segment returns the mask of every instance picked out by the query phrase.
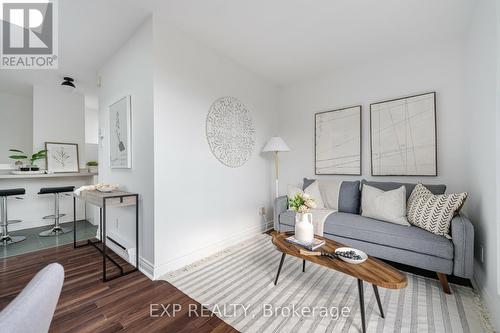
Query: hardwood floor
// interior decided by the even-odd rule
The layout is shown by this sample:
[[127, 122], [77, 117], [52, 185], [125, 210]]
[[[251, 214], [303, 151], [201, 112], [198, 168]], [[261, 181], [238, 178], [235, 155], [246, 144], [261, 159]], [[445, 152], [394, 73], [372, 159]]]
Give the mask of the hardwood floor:
[[[75, 249], [71, 244], [30, 253], [0, 260], [0, 310], [4, 308], [22, 289], [40, 269], [53, 262], [58, 262], [65, 267], [65, 279], [62, 291], [49, 332], [201, 332], [212, 332], [221, 333], [237, 331], [214, 315], [206, 317], [189, 316], [188, 305], [193, 304], [200, 308], [199, 304], [165, 281], [151, 281], [139, 271], [103, 284], [101, 280], [102, 257], [96, 249], [90, 246]], [[182, 309], [173, 316], [150, 317], [150, 304], [160, 304], [166, 306], [177, 303], [182, 305]], [[117, 273], [117, 269], [109, 262], [108, 267], [108, 274]], [[157, 315], [162, 313], [161, 305], [153, 313]], [[117, 260], [124, 261], [114, 254]]]

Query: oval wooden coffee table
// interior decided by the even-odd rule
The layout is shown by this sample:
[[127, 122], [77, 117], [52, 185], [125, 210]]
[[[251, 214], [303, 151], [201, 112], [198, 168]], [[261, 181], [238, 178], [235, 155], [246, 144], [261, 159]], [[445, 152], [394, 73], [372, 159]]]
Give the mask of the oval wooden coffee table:
[[[362, 325], [362, 331], [366, 332], [363, 286], [363, 281], [372, 284], [380, 312], [381, 317], [384, 318], [384, 314], [378, 290], [378, 287], [393, 289], [399, 289], [407, 287], [407, 280], [406, 275], [389, 265], [379, 260], [369, 256], [367, 260], [361, 264], [350, 264], [339, 259], [333, 259], [323, 256], [318, 256], [304, 255], [300, 253], [301, 247], [287, 242], [286, 238], [292, 235], [288, 233], [276, 233], [272, 235], [272, 242], [282, 254], [278, 270], [274, 284], [277, 284], [279, 276], [286, 254], [303, 259], [303, 271], [305, 271], [305, 262], [307, 261], [350, 275], [358, 280], [358, 287]], [[329, 239], [318, 236], [314, 237], [325, 241], [325, 245], [316, 251], [332, 253], [339, 247], [344, 247], [344, 245]]]

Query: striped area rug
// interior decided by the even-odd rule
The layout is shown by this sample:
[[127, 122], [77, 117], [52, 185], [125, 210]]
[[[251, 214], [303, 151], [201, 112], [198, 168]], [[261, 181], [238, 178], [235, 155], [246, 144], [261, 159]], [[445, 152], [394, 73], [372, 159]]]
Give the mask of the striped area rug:
[[[277, 286], [273, 283], [281, 255], [275, 248], [268, 235], [261, 235], [182, 269], [171, 273], [162, 278], [214, 312], [223, 320], [241, 332], [361, 332], [357, 280], [344, 274], [310, 263], [306, 267], [306, 272], [302, 273], [302, 260], [287, 255]], [[490, 330], [481, 302], [473, 289], [450, 284], [452, 295], [444, 295], [437, 280], [408, 274], [408, 287], [401, 290], [379, 289], [386, 319], [380, 318], [373, 290], [365, 283], [365, 303], [367, 332], [486, 332]]]

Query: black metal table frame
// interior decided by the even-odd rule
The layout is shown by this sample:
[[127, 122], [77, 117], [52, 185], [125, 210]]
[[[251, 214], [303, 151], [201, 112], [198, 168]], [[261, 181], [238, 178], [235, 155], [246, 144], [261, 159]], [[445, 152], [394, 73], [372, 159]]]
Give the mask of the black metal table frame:
[[[100, 219], [99, 217], [100, 231], [100, 240], [96, 241], [92, 241], [91, 239], [87, 239], [87, 242], [83, 244], [77, 245], [76, 228], [76, 196], [73, 194], [73, 232], [74, 240], [73, 242], [74, 248], [79, 248], [90, 245], [97, 249], [101, 253], [103, 258], [102, 271], [103, 282], [107, 282], [134, 272], [138, 271], [139, 267], [139, 194], [126, 194], [120, 195], [103, 197], [103, 206], [99, 207]], [[124, 272], [123, 267], [119, 264], [111, 257], [106, 252], [106, 239], [108, 239], [122, 248], [125, 249], [122, 245], [110, 238], [106, 234], [106, 201], [109, 199], [119, 198], [121, 203], [125, 197], [135, 197], [136, 219], [135, 217], [136, 227], [136, 264], [134, 269]], [[108, 259], [120, 270], [120, 274], [108, 278], [106, 272], [106, 259]], [[102, 242], [102, 249], [96, 245]]]
[[[362, 332], [365, 333], [366, 331], [365, 317], [364, 294], [363, 280], [358, 278], [358, 291], [359, 295], [360, 307], [362, 326]], [[381, 318], [385, 318], [382, 305], [380, 298], [378, 289], [377, 285], [372, 284], [372, 285], [377, 302], [379, 309]], [[279, 265], [278, 270], [274, 283], [276, 286], [283, 265], [286, 254], [282, 253]], [[303, 259], [303, 272], [305, 272], [305, 259]]]

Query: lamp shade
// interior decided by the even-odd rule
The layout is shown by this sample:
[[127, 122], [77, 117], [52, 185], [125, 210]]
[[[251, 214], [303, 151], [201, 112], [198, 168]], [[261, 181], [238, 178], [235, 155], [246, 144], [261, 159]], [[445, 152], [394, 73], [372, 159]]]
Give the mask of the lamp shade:
[[290, 151], [290, 149], [283, 139], [280, 137], [271, 137], [268, 141], [264, 147], [262, 151], [265, 152], [281, 152]]

